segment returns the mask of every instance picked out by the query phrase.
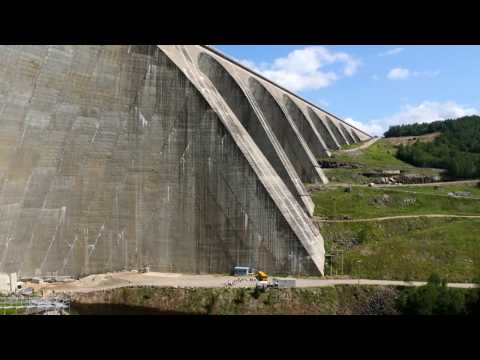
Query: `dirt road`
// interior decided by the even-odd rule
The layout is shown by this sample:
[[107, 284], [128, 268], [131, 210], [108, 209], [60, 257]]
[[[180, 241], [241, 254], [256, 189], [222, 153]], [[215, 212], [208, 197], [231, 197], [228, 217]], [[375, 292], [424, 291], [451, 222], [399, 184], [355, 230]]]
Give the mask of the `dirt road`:
[[[389, 184], [391, 185], [383, 184], [376, 184], [372, 187], [368, 184], [362, 184], [340, 183], [330, 183], [327, 185], [323, 185], [324, 188], [349, 187], [370, 187], [374, 189], [391, 188], [414, 187], [430, 187], [437, 186], [441, 187], [445, 186], [466, 185], [475, 185], [480, 183], [480, 180], [467, 180], [444, 182], [438, 182], [415, 184]], [[310, 185], [311, 189], [315, 187], [315, 185]], [[308, 184], [306, 187], [309, 188]]]
[[[441, 182], [424, 183], [418, 184], [406, 184], [400, 185], [396, 184], [390, 185], [383, 184], [375, 185], [376, 188], [403, 187], [427, 187], [438, 186], [443, 187], [441, 186], [468, 185], [474, 185], [479, 184], [480, 180], [476, 179], [478, 180], [461, 180], [457, 181]], [[361, 186], [369, 186], [367, 185], [358, 185]]]
[[393, 216], [374, 218], [362, 219], [340, 220], [326, 220], [319, 218], [315, 218], [315, 221], [322, 223], [346, 223], [353, 222], [351, 223], [358, 222], [373, 222], [390, 220], [395, 219], [400, 219], [423, 218], [457, 218], [476, 219], [480, 219], [480, 215], [460, 215], [438, 214], [427, 214], [423, 215], [407, 215]]
[[[236, 278], [228, 276], [216, 275], [194, 275], [162, 273], [150, 273], [142, 274], [134, 272], [124, 272], [108, 274], [94, 275], [66, 284], [52, 284], [36, 285], [36, 290], [42, 290], [45, 295], [56, 293], [92, 292], [124, 287], [139, 286], [169, 287], [188, 288], [221, 288], [226, 287], [229, 282], [238, 281], [232, 286], [237, 287], [254, 287], [256, 282], [248, 278]], [[425, 285], [425, 282], [406, 282], [402, 281], [354, 279], [306, 279], [297, 279], [297, 287], [305, 288], [312, 287], [322, 287], [340, 285], [358, 285], [381, 286], [418, 286]], [[475, 288], [475, 284], [452, 283], [447, 285], [450, 287], [465, 288]]]
[[371, 146], [379, 140], [381, 139], [377, 137], [376, 137], [369, 140], [360, 146], [355, 148], [351, 149], [338, 150], [338, 153], [350, 153], [369, 148]]

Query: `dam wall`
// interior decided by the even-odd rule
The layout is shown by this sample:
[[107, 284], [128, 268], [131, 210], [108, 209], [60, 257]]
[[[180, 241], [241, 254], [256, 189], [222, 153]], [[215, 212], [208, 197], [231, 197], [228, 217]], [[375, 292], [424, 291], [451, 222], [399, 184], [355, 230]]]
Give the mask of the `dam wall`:
[[[329, 182], [315, 158], [348, 143], [367, 140], [369, 136], [207, 47], [198, 45], [115, 45], [108, 46], [10, 45], [0, 47], [0, 272], [17, 272], [20, 276], [59, 275], [77, 276], [150, 266], [152, 271], [203, 273], [225, 273], [235, 265], [253, 266], [272, 273], [323, 274], [324, 260], [323, 238], [311, 219], [314, 207], [303, 182], [323, 184]], [[290, 114], [293, 102], [297, 113]], [[303, 117], [300, 124], [294, 117]]]

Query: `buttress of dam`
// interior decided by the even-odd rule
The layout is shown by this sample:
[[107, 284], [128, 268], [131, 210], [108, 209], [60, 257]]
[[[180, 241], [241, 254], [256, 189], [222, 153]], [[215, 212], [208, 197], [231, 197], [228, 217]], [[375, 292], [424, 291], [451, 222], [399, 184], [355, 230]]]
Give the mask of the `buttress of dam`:
[[328, 180], [316, 160], [345, 145], [371, 139], [367, 134], [210, 48], [198, 45], [92, 46], [0, 45], [0, 272], [17, 272], [21, 276], [62, 275], [82, 276], [87, 274], [136, 269], [147, 265], [154, 271], [196, 273], [226, 273], [235, 265], [251, 266], [272, 273], [323, 274], [325, 253], [323, 239], [312, 219], [314, 205], [303, 183], [326, 184]]

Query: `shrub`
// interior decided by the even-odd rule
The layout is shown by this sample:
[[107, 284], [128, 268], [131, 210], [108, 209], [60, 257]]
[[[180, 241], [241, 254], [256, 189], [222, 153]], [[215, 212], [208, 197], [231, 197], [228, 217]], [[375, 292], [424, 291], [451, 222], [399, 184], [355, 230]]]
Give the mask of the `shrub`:
[[[409, 315], [459, 315], [467, 313], [466, 299], [465, 292], [460, 289], [456, 289], [448, 288], [445, 280], [440, 278], [437, 274], [432, 274], [429, 279], [427, 285], [417, 288], [410, 288], [405, 290], [400, 296], [398, 300], [397, 305], [401, 313]], [[474, 309], [475, 299], [468, 299], [471, 303], [470, 307]]]

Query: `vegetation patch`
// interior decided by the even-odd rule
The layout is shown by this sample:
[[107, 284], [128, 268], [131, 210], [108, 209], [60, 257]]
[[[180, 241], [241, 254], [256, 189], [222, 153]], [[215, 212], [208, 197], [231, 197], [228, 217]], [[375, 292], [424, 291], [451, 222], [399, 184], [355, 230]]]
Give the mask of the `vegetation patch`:
[[409, 315], [480, 315], [480, 289], [468, 290], [463, 289], [447, 288], [445, 279], [441, 279], [439, 275], [435, 274], [430, 277], [427, 285], [417, 288], [409, 288], [404, 290], [397, 299], [396, 307], [402, 314]]
[[452, 179], [461, 179], [476, 178], [480, 177], [480, 116], [468, 116], [453, 120], [439, 121], [428, 124], [415, 124], [391, 127], [384, 136], [388, 137], [395, 136], [400, 136], [423, 135], [426, 131], [433, 132], [440, 132], [442, 135], [436, 138], [433, 142], [427, 143], [417, 141], [411, 145], [400, 145], [397, 152], [396, 157], [401, 160], [418, 167], [433, 167], [446, 169], [448, 176]]
[[[444, 287], [444, 280], [434, 280], [439, 277], [431, 277], [429, 285], [420, 288], [369, 286], [353, 286], [347, 285], [318, 288], [269, 289], [261, 293], [256, 299], [253, 295], [253, 289], [185, 289], [151, 288], [155, 301], [141, 307], [136, 301], [119, 304], [113, 303], [111, 294], [121, 292], [121, 288], [102, 292], [75, 294], [75, 301], [72, 305], [74, 310], [81, 314], [144, 314], [239, 315], [267, 315], [271, 314], [298, 315], [388, 315], [408, 314], [419, 315], [442, 314], [479, 314], [480, 302], [480, 290], [452, 289]], [[130, 301], [143, 295], [143, 288], [128, 288]], [[168, 304], [176, 304], [175, 308]]]
[[[467, 219], [451, 218], [447, 219], [425, 218], [413, 218], [409, 219], [395, 219], [361, 223], [321, 223], [321, 232], [324, 238], [327, 254], [339, 250], [344, 250], [343, 273], [353, 277], [360, 278], [395, 280], [413, 280], [426, 281], [431, 273], [437, 273], [450, 282], [469, 282], [480, 277], [480, 241], [479, 237], [480, 219]], [[340, 269], [340, 259], [336, 258], [333, 265], [335, 273]], [[327, 274], [329, 269], [327, 265]]]
[[415, 174], [429, 176], [438, 176], [442, 171], [438, 169], [417, 167], [410, 164], [397, 158], [398, 143], [389, 139], [381, 139], [374, 144], [367, 148], [352, 152], [344, 152], [338, 151], [333, 153], [331, 158], [319, 159], [320, 163], [327, 162], [340, 162], [348, 166], [350, 164], [351, 169], [345, 168], [336, 168], [324, 169], [326, 174], [332, 182], [337, 183], [368, 184], [372, 180], [363, 174], [370, 172], [386, 170], [399, 170], [406, 174]]
[[[379, 309], [378, 314], [383, 314], [387, 310], [381, 307], [372, 307], [372, 303], [377, 303], [380, 297], [386, 299], [379, 301], [390, 304], [397, 296], [395, 292], [382, 287], [360, 287], [347, 290], [343, 285], [338, 287], [276, 289], [272, 288], [264, 291], [256, 291], [255, 289], [231, 288], [208, 289], [204, 288], [189, 289], [175, 288], [149, 288], [152, 296], [147, 302], [143, 302], [144, 289], [140, 287], [135, 287], [123, 289], [115, 289], [101, 292], [74, 294], [73, 308], [79, 313], [106, 313], [111, 314], [117, 312], [123, 314], [128, 313], [128, 307], [135, 314], [146, 314], [150, 308], [152, 314], [232, 315], [254, 315], [285, 314], [298, 315], [375, 314], [374, 309]], [[119, 303], [115, 300], [124, 297], [125, 293], [129, 294], [125, 303]], [[388, 307], [390, 313], [396, 313], [394, 309]]]
[[[319, 191], [312, 194], [312, 198], [315, 204], [315, 216], [331, 219], [340, 219], [347, 216], [353, 219], [364, 219], [393, 216], [438, 214], [453, 215], [480, 215], [480, 200], [461, 197], [449, 197], [442, 193], [435, 196], [434, 191], [427, 193], [428, 189], [424, 190], [425, 192], [413, 190], [393, 188], [378, 188], [354, 187], [348, 191], [343, 188], [333, 188], [327, 191]], [[479, 193], [475, 189], [475, 194]]]

